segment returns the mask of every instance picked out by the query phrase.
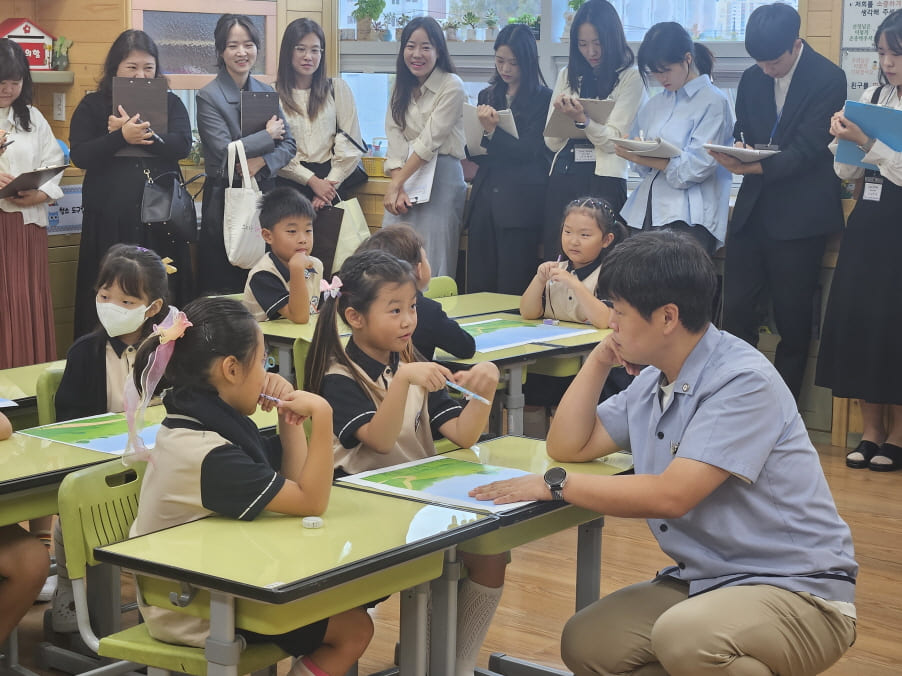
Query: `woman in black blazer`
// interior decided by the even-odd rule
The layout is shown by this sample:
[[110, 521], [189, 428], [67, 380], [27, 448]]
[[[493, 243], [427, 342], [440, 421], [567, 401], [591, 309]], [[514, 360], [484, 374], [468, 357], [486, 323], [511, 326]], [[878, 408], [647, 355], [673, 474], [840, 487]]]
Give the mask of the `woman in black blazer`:
[[[543, 131], [551, 95], [539, 68], [536, 42], [532, 31], [524, 24], [510, 24], [502, 29], [494, 44], [496, 72], [490, 81], [490, 85], [479, 93], [477, 113], [484, 130], [481, 144], [488, 154], [470, 158], [479, 165], [468, 204], [467, 292], [488, 291], [521, 295], [530, 283], [538, 263], [538, 244], [542, 227], [546, 183], [550, 159], [544, 142]], [[511, 109], [519, 138], [515, 138], [498, 126], [498, 110]]]
[[224, 190], [227, 183], [227, 146], [231, 141], [242, 140], [247, 157], [249, 170], [264, 193], [273, 188], [277, 171], [286, 165], [295, 155], [296, 143], [284, 123], [284, 115], [281, 110], [266, 123], [266, 128], [242, 138], [240, 120], [240, 91], [275, 92], [272, 88], [250, 76], [261, 45], [259, 33], [248, 16], [224, 13], [218, 21], [213, 33], [219, 68], [217, 77], [197, 93], [197, 122], [204, 153], [207, 176], [203, 194], [202, 222], [198, 251], [198, 288], [203, 292], [236, 293], [243, 290], [248, 271], [230, 264], [226, 255], [223, 236]]

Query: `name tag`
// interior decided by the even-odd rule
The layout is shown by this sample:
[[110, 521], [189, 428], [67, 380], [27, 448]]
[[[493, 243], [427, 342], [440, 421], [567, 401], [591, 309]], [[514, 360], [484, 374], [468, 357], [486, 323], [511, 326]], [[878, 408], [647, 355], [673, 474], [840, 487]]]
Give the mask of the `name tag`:
[[595, 151], [594, 146], [574, 146], [574, 161], [578, 163], [589, 162], [595, 162]]
[[883, 184], [883, 177], [865, 177], [865, 181], [862, 196], [863, 200], [880, 202]]

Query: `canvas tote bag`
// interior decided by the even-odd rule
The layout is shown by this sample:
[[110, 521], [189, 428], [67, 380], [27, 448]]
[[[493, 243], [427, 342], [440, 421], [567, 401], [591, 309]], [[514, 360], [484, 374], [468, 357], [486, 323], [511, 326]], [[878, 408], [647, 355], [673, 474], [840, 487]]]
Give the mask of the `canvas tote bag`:
[[[228, 144], [228, 185], [225, 190], [224, 204], [223, 232], [225, 248], [229, 262], [238, 267], [249, 269], [258, 262], [265, 252], [265, 243], [260, 233], [259, 212], [259, 201], [262, 195], [255, 179], [250, 174], [243, 142], [239, 140]], [[241, 169], [242, 186], [238, 188], [232, 187], [237, 156]]]

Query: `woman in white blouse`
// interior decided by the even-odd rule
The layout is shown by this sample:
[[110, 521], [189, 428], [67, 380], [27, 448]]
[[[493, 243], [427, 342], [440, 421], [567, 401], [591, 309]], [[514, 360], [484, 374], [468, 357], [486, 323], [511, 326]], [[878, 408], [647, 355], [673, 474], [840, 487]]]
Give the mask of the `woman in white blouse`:
[[[47, 230], [48, 218], [47, 202], [62, 196], [59, 175], [36, 189], [19, 191], [17, 195], [0, 200], [0, 286], [3, 290], [4, 306], [0, 316], [0, 369], [49, 361], [57, 358], [49, 279]], [[64, 157], [49, 125], [38, 109], [31, 105], [33, 90], [28, 61], [21, 47], [10, 39], [0, 39], [0, 168], [0, 189], [19, 175], [41, 167], [63, 164]]]
[[[460, 160], [465, 157], [462, 111], [465, 94], [463, 83], [455, 73], [441, 28], [432, 17], [416, 17], [402, 31], [396, 66], [396, 80], [386, 118], [388, 145], [385, 168], [390, 173], [391, 181], [385, 193], [383, 227], [400, 222], [408, 222], [422, 235], [434, 275], [455, 275], [466, 190]], [[409, 195], [405, 183], [417, 170], [436, 158], [431, 194], [427, 203], [420, 203]]]
[[276, 85], [288, 125], [297, 145], [297, 152], [294, 158], [278, 172], [277, 183], [297, 188], [312, 201], [315, 208], [319, 209], [333, 202], [341, 185], [353, 172], [363, 154], [351, 139], [360, 144], [360, 131], [355, 103], [351, 90], [343, 80], [326, 77], [324, 56], [326, 47], [324, 33], [319, 23], [307, 18], [301, 18], [290, 22], [282, 38]]
[[[845, 457], [850, 468], [889, 471], [902, 469], [902, 355], [899, 338], [902, 333], [902, 276], [898, 260], [902, 245], [902, 153], [888, 145], [891, 139], [880, 130], [871, 137], [848, 118], [845, 110], [834, 113], [829, 130], [836, 138], [857, 145], [868, 168], [835, 161], [835, 171], [842, 179], [859, 181], [859, 197], [844, 230], [822, 330], [815, 384], [832, 389], [835, 397], [860, 399], [863, 428], [861, 443]], [[897, 10], [887, 16], [877, 29], [874, 41], [879, 55], [881, 86], [867, 88], [860, 101], [902, 111], [902, 10]], [[837, 144], [835, 140], [830, 147], [835, 153]]]
[[[638, 108], [645, 98], [645, 91], [638, 71], [634, 65], [634, 55], [627, 43], [619, 16], [608, 0], [588, 0], [578, 10], [571, 24], [569, 64], [560, 71], [553, 92], [549, 118], [556, 109], [572, 120], [575, 128], [584, 131], [585, 138], [545, 137], [546, 146], [555, 153], [546, 195], [543, 242], [545, 260], [553, 260], [560, 251], [560, 226], [564, 207], [575, 198], [585, 196], [603, 198], [617, 213], [626, 201], [627, 161], [614, 155], [615, 148], [612, 139], [625, 137], [632, 127]], [[614, 106], [605, 124], [590, 120], [580, 102], [580, 98], [614, 100]]]

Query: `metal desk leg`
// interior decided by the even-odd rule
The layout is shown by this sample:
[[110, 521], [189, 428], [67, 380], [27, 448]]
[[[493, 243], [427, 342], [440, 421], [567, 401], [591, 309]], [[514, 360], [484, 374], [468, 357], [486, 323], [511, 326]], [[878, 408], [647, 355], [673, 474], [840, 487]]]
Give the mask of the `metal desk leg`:
[[401, 592], [400, 624], [401, 639], [399, 661], [400, 676], [420, 676], [426, 673], [426, 630], [427, 604], [429, 584], [425, 583], [412, 587]]
[[604, 524], [604, 517], [579, 525], [578, 532], [576, 585], [576, 612], [589, 605], [600, 598], [601, 552], [602, 540], [602, 531]]
[[515, 364], [507, 367], [508, 375], [507, 391], [504, 400], [508, 413], [508, 434], [519, 436], [523, 436], [523, 410], [525, 403], [525, 396], [523, 392], [523, 373], [525, 366], [524, 364]]
[[0, 645], [0, 674], [14, 676], [38, 676], [33, 672], [19, 664], [18, 650], [17, 629], [15, 627], [5, 643]]
[[429, 674], [456, 674], [456, 638], [458, 586], [461, 572], [461, 564], [458, 559], [456, 549], [446, 550], [442, 576], [431, 582], [432, 602], [429, 643], [430, 647]]
[[234, 597], [220, 592], [210, 591], [210, 632], [205, 645], [205, 656], [208, 663], [207, 676], [238, 676], [237, 667], [244, 641], [235, 638]]

